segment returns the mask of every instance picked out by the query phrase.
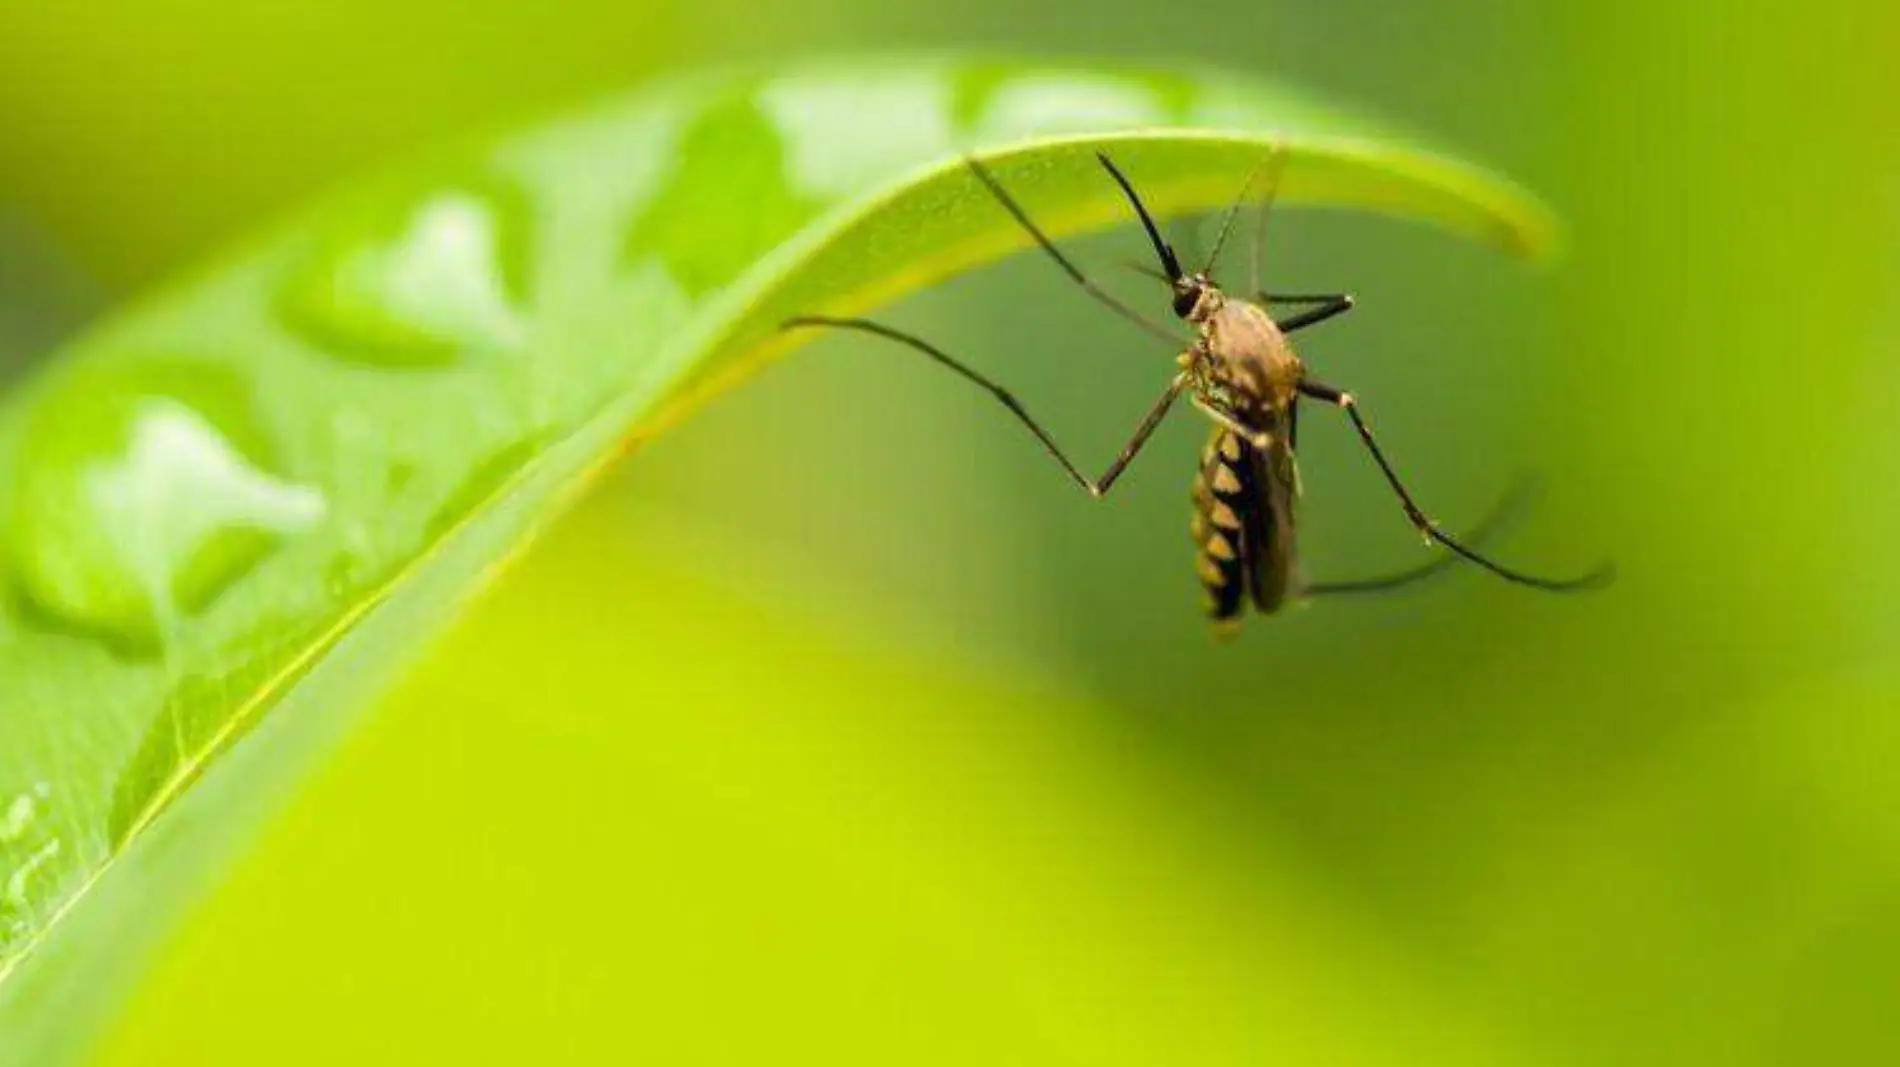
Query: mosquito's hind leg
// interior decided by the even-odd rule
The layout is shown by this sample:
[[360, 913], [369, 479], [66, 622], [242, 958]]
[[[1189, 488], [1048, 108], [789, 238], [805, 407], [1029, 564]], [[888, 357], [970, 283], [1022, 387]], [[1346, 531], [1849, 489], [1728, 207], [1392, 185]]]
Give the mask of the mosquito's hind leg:
[[1340, 407], [1347, 413], [1364, 445], [1402, 505], [1408, 520], [1427, 541], [1438, 545], [1510, 582], [1554, 592], [1567, 592], [1603, 586], [1611, 579], [1614, 570], [1607, 563], [1582, 576], [1565, 579], [1551, 579], [1522, 572], [1501, 564], [1474, 550], [1450, 535], [1424, 514], [1399, 478], [1377, 443], [1352, 394], [1311, 380], [1300, 382], [1299, 391], [1305, 396]]
[[[1462, 560], [1456, 554], [1442, 554], [1430, 562], [1407, 570], [1368, 578], [1339, 581], [1309, 582], [1301, 586], [1300, 595], [1303, 599], [1331, 596], [1390, 592], [1421, 582], [1436, 576]], [[1464, 534], [1461, 539], [1468, 546], [1480, 548], [1490, 541], [1515, 517], [1523, 511], [1533, 493], [1533, 483], [1528, 479], [1521, 479], [1504, 496], [1480, 525]]]
[[1101, 477], [1092, 480], [1082, 474], [1051, 436], [1008, 390], [935, 346], [915, 336], [869, 320], [818, 316], [799, 316], [786, 321], [781, 329], [820, 327], [856, 330], [892, 340], [918, 351], [987, 391], [1001, 403], [1036, 437], [1076, 484], [1096, 498], [1103, 497], [1146, 443], [1188, 383], [1186, 375], [1181, 373], [1173, 379], [1118, 456]]

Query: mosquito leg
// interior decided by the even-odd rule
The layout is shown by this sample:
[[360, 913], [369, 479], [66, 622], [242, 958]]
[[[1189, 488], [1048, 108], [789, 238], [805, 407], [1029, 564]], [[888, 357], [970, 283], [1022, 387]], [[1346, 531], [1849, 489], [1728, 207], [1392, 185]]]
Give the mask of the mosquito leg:
[[1521, 572], [1489, 559], [1448, 534], [1424, 514], [1399, 478], [1377, 443], [1351, 394], [1311, 380], [1299, 384], [1299, 391], [1305, 396], [1340, 407], [1347, 413], [1363, 443], [1401, 503], [1408, 520], [1428, 543], [1436, 543], [1471, 562], [1510, 582], [1550, 591], [1569, 591], [1599, 586], [1606, 583], [1612, 574], [1607, 564], [1581, 577], [1569, 579], [1549, 579]]
[[[1257, 178], [1264, 172], [1271, 172], [1269, 191], [1264, 200], [1270, 204], [1279, 180], [1280, 167], [1284, 160], [1284, 152], [1275, 148], [1251, 170], [1239, 194], [1225, 213], [1212, 248], [1201, 270], [1202, 275], [1212, 274], [1236, 220]], [[1259, 249], [1256, 242], [1255, 253], [1255, 264], [1257, 268]]]
[[1429, 563], [1408, 570], [1366, 579], [1306, 583], [1299, 592], [1303, 598], [1388, 592], [1432, 578], [1460, 562], [1460, 557], [1445, 553]]
[[[1313, 582], [1305, 584], [1300, 594], [1307, 598], [1388, 592], [1426, 580], [1444, 571], [1461, 560], [1455, 554], [1441, 554], [1431, 562], [1404, 571], [1368, 578], [1340, 581]], [[1475, 548], [1489, 542], [1513, 518], [1521, 512], [1532, 492], [1531, 481], [1523, 478], [1508, 492], [1481, 524], [1464, 535], [1463, 542]]]
[[[1257, 302], [1269, 304], [1318, 305], [1346, 305], [1338, 310], [1328, 312], [1327, 318], [1342, 313], [1356, 306], [1354, 298], [1347, 294], [1285, 294], [1257, 292], [1255, 298]], [[1140, 263], [1126, 263], [1126, 267], [1167, 285], [1168, 279], [1163, 273]], [[1287, 327], [1287, 323], [1280, 323], [1283, 333]]]
[[1099, 499], [1105, 495], [1154, 432], [1189, 383], [1186, 374], [1177, 374], [1145, 417], [1119, 455], [1099, 479], [1090, 487], [1092, 494]]
[[1288, 154], [1283, 147], [1275, 147], [1269, 161], [1272, 175], [1261, 203], [1254, 238], [1250, 282], [1250, 289], [1256, 293], [1256, 299], [1264, 303], [1282, 303], [1320, 306], [1316, 309], [1295, 315], [1278, 324], [1283, 333], [1290, 333], [1333, 317], [1352, 309], [1353, 298], [1345, 294], [1271, 294], [1263, 291], [1264, 252], [1269, 222]]
[[1282, 332], [1289, 334], [1309, 326], [1315, 325], [1352, 310], [1355, 305], [1353, 297], [1347, 294], [1279, 295], [1261, 293], [1257, 298], [1267, 302], [1320, 305], [1311, 310], [1300, 312], [1276, 323]]
[[1172, 331], [1150, 319], [1103, 289], [1086, 276], [1029, 217], [1025, 211], [986, 167], [973, 157], [966, 157], [967, 165], [999, 203], [1069, 277], [1094, 299], [1153, 335], [1163, 339], [1172, 345], [1179, 346], [1180, 340]]
[[1293, 304], [1305, 305], [1334, 303], [1343, 300], [1351, 300], [1347, 294], [1335, 293], [1305, 294], [1284, 294], [1261, 291], [1256, 293], [1256, 299], [1268, 303]]
[[934, 346], [914, 336], [869, 320], [812, 316], [802, 316], [785, 321], [783, 329], [818, 327], [846, 329], [868, 333], [901, 343], [923, 354], [987, 391], [1006, 407], [1041, 443], [1063, 468], [1074, 482], [1097, 499], [1104, 496], [1143, 447], [1187, 385], [1185, 374], [1176, 376], [1144, 419], [1120, 454], [1100, 478], [1091, 480], [1081, 473], [1050, 435], [1008, 390]]
[[1250, 258], [1250, 288], [1257, 291], [1263, 287], [1265, 247], [1269, 223], [1289, 152], [1284, 146], [1277, 145], [1271, 150], [1267, 164], [1271, 175], [1259, 205]]
[[1220, 425], [1246, 440], [1256, 448], [1264, 451], [1272, 446], [1271, 435], [1248, 425], [1231, 413], [1197, 396], [1192, 400], [1196, 407]]

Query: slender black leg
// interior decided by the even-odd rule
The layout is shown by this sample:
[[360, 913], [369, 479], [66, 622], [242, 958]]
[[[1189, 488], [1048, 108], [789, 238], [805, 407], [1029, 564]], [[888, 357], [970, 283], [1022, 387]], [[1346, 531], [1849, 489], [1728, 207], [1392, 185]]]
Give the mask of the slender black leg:
[[1320, 306], [1290, 316], [1276, 322], [1282, 332], [1289, 334], [1309, 326], [1315, 325], [1350, 311], [1354, 306], [1354, 298], [1347, 294], [1281, 295], [1262, 293], [1257, 298], [1266, 303], [1316, 304]]
[[1266, 165], [1271, 173], [1260, 207], [1253, 241], [1250, 288], [1256, 295], [1255, 300], [1268, 304], [1320, 305], [1315, 309], [1297, 314], [1277, 323], [1283, 333], [1291, 333], [1344, 313], [1353, 307], [1353, 298], [1346, 294], [1274, 294], [1263, 291], [1264, 254], [1269, 222], [1288, 154], [1284, 147], [1275, 147]]
[[1528, 574], [1497, 563], [1450, 536], [1424, 514], [1399, 478], [1377, 443], [1351, 394], [1317, 382], [1303, 380], [1298, 389], [1305, 396], [1340, 407], [1347, 413], [1362, 441], [1402, 505], [1408, 520], [1428, 542], [1435, 542], [1450, 551], [1508, 581], [1550, 591], [1570, 591], [1604, 585], [1611, 576], [1611, 568], [1606, 564], [1587, 574], [1573, 579], [1550, 579]]
[[[1303, 313], [1276, 324], [1285, 332], [1311, 325], [1351, 310], [1356, 306], [1355, 300], [1350, 294], [1287, 294], [1256, 292], [1255, 301], [1266, 304], [1325, 305], [1324, 314]], [[1166, 284], [1168, 280], [1164, 274], [1144, 264], [1127, 262], [1127, 267], [1145, 276]]]
[[[1379, 593], [1388, 592], [1432, 578], [1461, 561], [1456, 554], [1441, 554], [1429, 563], [1403, 571], [1368, 578], [1340, 581], [1309, 582], [1302, 587], [1301, 595], [1308, 598], [1328, 596]], [[1494, 538], [1509, 521], [1522, 511], [1532, 493], [1532, 482], [1523, 478], [1512, 488], [1479, 526], [1467, 532], [1462, 539], [1468, 546], [1481, 547]]]
[[[1000, 204], [1068, 276], [1097, 301], [1148, 332], [1177, 346], [1182, 342], [1173, 332], [1143, 315], [1093, 282], [1078, 268], [1028, 216], [1026, 212], [983, 165], [972, 157], [966, 157], [967, 165]], [[1143, 221], [1148, 222], [1144, 210]]]
[[1432, 578], [1462, 561], [1457, 555], [1445, 554], [1428, 563], [1408, 570], [1366, 579], [1307, 583], [1300, 589], [1300, 595], [1305, 598], [1390, 592]]
[[1328, 304], [1351, 299], [1347, 294], [1335, 293], [1303, 294], [1288, 294], [1263, 292], [1256, 293], [1256, 299], [1268, 303], [1309, 305], [1316, 304]]
[[1010, 392], [938, 348], [914, 336], [869, 320], [804, 316], [788, 320], [782, 328], [825, 327], [862, 331], [901, 343], [920, 352], [989, 392], [1029, 429], [1076, 483], [1098, 500], [1105, 495], [1145, 444], [1187, 385], [1186, 375], [1176, 376], [1146, 416], [1122, 451], [1101, 477], [1092, 480], [1083, 475], [1053, 439]]

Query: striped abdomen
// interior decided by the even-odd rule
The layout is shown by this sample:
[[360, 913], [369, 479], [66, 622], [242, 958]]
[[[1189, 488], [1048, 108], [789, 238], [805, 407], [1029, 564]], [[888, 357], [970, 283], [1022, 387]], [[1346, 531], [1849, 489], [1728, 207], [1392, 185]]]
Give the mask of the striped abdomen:
[[1224, 629], [1236, 626], [1248, 600], [1261, 612], [1273, 613], [1283, 604], [1290, 590], [1294, 547], [1292, 508], [1294, 485], [1293, 456], [1274, 433], [1275, 443], [1262, 450], [1225, 427], [1217, 426], [1204, 450], [1193, 492], [1195, 508], [1192, 529], [1198, 548], [1197, 569], [1204, 588], [1209, 616]]

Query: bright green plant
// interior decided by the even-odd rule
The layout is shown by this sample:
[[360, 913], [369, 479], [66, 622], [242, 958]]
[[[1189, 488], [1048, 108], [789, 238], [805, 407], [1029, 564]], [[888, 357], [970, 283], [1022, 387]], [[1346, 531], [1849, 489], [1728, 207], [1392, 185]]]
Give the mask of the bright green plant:
[[0, 1046], [41, 1064], [78, 1051], [139, 972], [151, 946], [383, 683], [564, 502], [619, 453], [788, 346], [776, 324], [797, 312], [861, 310], [1023, 246], [1027, 239], [959, 164], [959, 151], [979, 151], [1053, 236], [1123, 224], [1127, 208], [1092, 158], [1108, 149], [1164, 217], [1224, 207], [1272, 144], [1292, 150], [1281, 198], [1416, 217], [1522, 256], [1549, 251], [1553, 227], [1535, 203], [1503, 181], [1285, 91], [1241, 80], [937, 59], [725, 74], [672, 83], [506, 139], [434, 155], [339, 196], [75, 344], [0, 410], [7, 575], [19, 596], [0, 620], [0, 676], [8, 681], [0, 734]]

